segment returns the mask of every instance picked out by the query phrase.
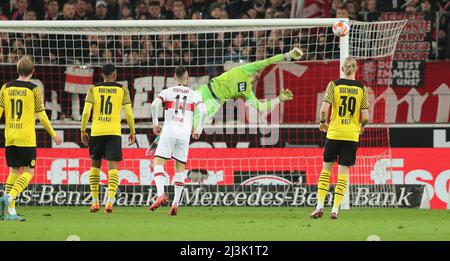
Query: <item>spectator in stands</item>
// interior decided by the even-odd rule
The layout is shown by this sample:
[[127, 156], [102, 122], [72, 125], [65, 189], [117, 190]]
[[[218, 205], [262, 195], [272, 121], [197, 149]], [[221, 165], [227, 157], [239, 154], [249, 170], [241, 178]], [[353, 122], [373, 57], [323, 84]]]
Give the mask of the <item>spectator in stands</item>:
[[228, 47], [226, 48], [225, 49], [224, 58], [224, 62], [228, 61], [239, 62], [239, 60], [247, 60], [247, 57], [242, 58], [241, 55], [241, 48], [244, 47], [244, 43], [245, 39], [244, 35], [241, 31], [237, 33], [233, 33], [232, 36], [232, 40]]
[[265, 18], [266, 19], [271, 19], [275, 18], [275, 16], [276, 10], [274, 8], [270, 7], [266, 9]]
[[203, 19], [202, 14], [202, 12], [196, 11], [197, 12], [193, 12], [191, 16], [191, 19], [194, 20]]
[[241, 13], [239, 17], [239, 19], [250, 19], [250, 16], [246, 13]]
[[67, 2], [63, 5], [63, 9], [62, 14], [57, 17], [57, 20], [74, 20], [75, 16], [75, 7], [73, 3], [71, 2]]
[[412, 13], [417, 12], [417, 7], [415, 3], [413, 2], [411, 2], [406, 6], [405, 11], [407, 13]]
[[230, 0], [229, 3], [229, 14], [231, 18], [236, 18], [245, 19], [249, 19], [247, 18], [242, 18], [242, 14], [245, 14], [249, 9], [253, 8], [253, 0]]
[[171, 1], [163, 0], [159, 0], [161, 9], [161, 14], [165, 16], [167, 20], [168, 19], [172, 19], [173, 18], [173, 14], [170, 10], [172, 9], [168, 7], [171, 3]]
[[26, 11], [25, 15], [24, 20], [37, 20], [37, 15], [35, 11], [33, 10], [30, 10]]
[[342, 5], [338, 7], [336, 11], [336, 18], [349, 18], [349, 11], [345, 8], [346, 7]]
[[130, 18], [133, 19], [132, 11], [131, 6], [131, 5], [127, 3], [123, 3], [121, 7], [120, 17], [122, 20], [126, 20]]
[[59, 4], [58, 0], [49, 0], [46, 5], [46, 11], [44, 17], [45, 20], [56, 20], [59, 15]]
[[379, 20], [380, 14], [377, 10], [377, 0], [368, 0], [366, 5], [367, 11], [365, 21], [371, 22]]
[[104, 1], [99, 1], [96, 3], [95, 14], [95, 20], [109, 20], [110, 18], [108, 15], [108, 11], [106, 2]]
[[221, 18], [221, 14], [222, 10], [221, 4], [214, 2], [209, 7], [209, 19], [219, 19]]
[[284, 14], [285, 13], [281, 11], [277, 11], [274, 16], [276, 17], [273, 17], [277, 19], [281, 18], [285, 18]]
[[163, 14], [162, 16], [160, 2], [158, 1], [151, 1], [148, 8], [148, 11], [150, 19], [154, 20], [165, 19], [165, 17]]
[[332, 0], [331, 5], [330, 14], [332, 17], [336, 17], [336, 14], [338, 7], [342, 5], [342, 0]]
[[256, 10], [253, 8], [249, 9], [247, 12], [248, 17], [249, 15], [249, 19], [255, 19], [257, 18], [257, 14], [258, 14]]
[[[8, 17], [5, 15], [4, 15], [2, 6], [0, 6], [0, 20], [8, 20]], [[0, 59], [2, 57], [0, 52]]]
[[140, 15], [148, 13], [148, 7], [146, 2], [142, 0], [141, 0], [137, 2], [135, 9], [135, 16], [137, 20], [140, 16]]
[[78, 20], [88, 20], [89, 16], [88, 18], [89, 15], [87, 11], [88, 3], [90, 1], [86, 0], [77, 0], [75, 7], [75, 19]]
[[190, 13], [198, 12], [202, 15], [208, 11], [206, 5], [205, 0], [193, 0], [189, 8]]
[[185, 6], [182, 1], [176, 1], [175, 3], [174, 1], [173, 11], [174, 17], [172, 18], [182, 20], [187, 19], [187, 14]]
[[284, 0], [270, 0], [270, 7], [276, 10], [277, 11], [283, 11], [283, 8]]
[[145, 13], [144, 13], [140, 15], [137, 20], [150, 20], [150, 18], [149, 14]]
[[27, 11], [29, 3], [28, 4], [28, 0], [17, 0], [17, 8], [13, 13], [11, 19], [14, 20], [24, 20], [26, 11]]
[[265, 8], [267, 1], [265, 0], [255, 0], [254, 3], [253, 9], [256, 11], [256, 18], [263, 18], [265, 14]]
[[118, 3], [118, 0], [106, 0], [107, 6], [107, 13], [108, 19], [119, 19], [120, 15], [120, 7]]
[[353, 20], [361, 20], [358, 13], [359, 13], [359, 9], [355, 1], [351, 0], [349, 0], [345, 2], [344, 6], [347, 10], [349, 14], [349, 18]]

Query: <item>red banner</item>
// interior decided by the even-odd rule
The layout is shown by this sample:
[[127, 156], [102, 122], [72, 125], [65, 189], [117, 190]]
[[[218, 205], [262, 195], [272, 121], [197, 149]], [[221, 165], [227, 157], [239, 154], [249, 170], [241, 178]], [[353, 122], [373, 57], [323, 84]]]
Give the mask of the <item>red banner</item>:
[[[322, 156], [323, 150], [318, 148], [271, 148], [267, 149], [191, 149], [186, 170], [201, 169], [208, 172], [208, 177], [202, 184], [219, 185], [229, 185], [253, 182], [256, 177], [266, 176], [271, 181], [278, 181], [282, 184], [297, 183], [316, 184], [322, 165]], [[450, 163], [448, 159], [450, 149], [392, 149], [392, 161], [386, 160], [390, 152], [383, 148], [372, 149], [360, 148], [359, 155], [356, 166], [351, 169], [350, 184], [425, 184], [431, 200], [431, 207], [439, 209], [445, 208], [448, 197], [450, 178]], [[33, 183], [48, 184], [88, 184], [90, 162], [87, 149], [38, 149], [38, 158]], [[153, 178], [150, 167], [150, 160], [146, 158], [144, 149], [124, 149], [124, 158], [119, 167], [121, 184], [146, 185], [152, 184]], [[1, 150], [0, 183], [5, 183], [8, 171], [4, 157], [4, 150]], [[166, 169], [170, 176], [174, 175], [173, 162], [169, 162]], [[106, 165], [102, 170], [101, 179], [103, 183], [107, 182]], [[335, 182], [335, 174], [331, 182]]]
[[[424, 66], [424, 87], [417, 88], [403, 87], [396, 87], [388, 89], [376, 87], [378, 75], [374, 78], [372, 70], [377, 70], [382, 65], [378, 62], [364, 62], [364, 65], [360, 65], [360, 80], [368, 86], [371, 118], [375, 123], [385, 123], [390, 122], [394, 123], [441, 122], [450, 122], [450, 78], [447, 74], [450, 70], [450, 61], [441, 61], [439, 62], [427, 62]], [[272, 66], [266, 70], [263, 80], [259, 82], [257, 90], [257, 97], [264, 97], [271, 98], [275, 96], [275, 86], [279, 89], [282, 81], [283, 87], [293, 90], [294, 96], [294, 101], [284, 103], [283, 123], [300, 123], [317, 122], [318, 114], [326, 87], [329, 81], [339, 77], [339, 67], [337, 62], [329, 63], [284, 64]], [[389, 109], [386, 109], [387, 103], [383, 96], [389, 90]], [[385, 117], [385, 111], [389, 111], [389, 117]], [[368, 74], [371, 79], [371, 83], [366, 79]]]

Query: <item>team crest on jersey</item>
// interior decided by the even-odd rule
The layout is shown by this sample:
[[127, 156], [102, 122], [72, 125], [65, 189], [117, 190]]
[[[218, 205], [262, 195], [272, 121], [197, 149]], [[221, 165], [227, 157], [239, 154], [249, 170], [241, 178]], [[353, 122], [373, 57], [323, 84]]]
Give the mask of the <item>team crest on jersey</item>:
[[242, 92], [246, 91], [246, 87], [247, 83], [245, 82], [239, 82], [238, 85], [238, 92]]

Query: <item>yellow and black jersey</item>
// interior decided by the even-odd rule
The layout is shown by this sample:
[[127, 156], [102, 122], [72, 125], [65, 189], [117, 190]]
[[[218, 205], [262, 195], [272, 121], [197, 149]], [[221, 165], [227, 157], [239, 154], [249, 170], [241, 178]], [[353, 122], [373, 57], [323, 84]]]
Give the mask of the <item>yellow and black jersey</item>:
[[42, 97], [42, 91], [38, 86], [31, 82], [18, 80], [14, 80], [3, 85], [0, 94], [0, 106], [4, 109], [5, 115], [5, 146], [32, 147], [36, 147], [35, 118], [35, 114], [45, 110]]
[[337, 79], [339, 80], [332, 81], [328, 84], [324, 101], [332, 105], [331, 118], [330, 124], [327, 133], [327, 138], [335, 140], [359, 141], [360, 127], [360, 115], [362, 109], [368, 109], [368, 91], [366, 87], [358, 81], [346, 79]]
[[93, 104], [93, 110], [91, 130], [91, 136], [116, 135], [121, 136], [121, 117], [122, 105], [131, 104], [131, 98], [127, 87], [115, 82], [101, 82], [91, 87], [88, 92], [85, 101]]

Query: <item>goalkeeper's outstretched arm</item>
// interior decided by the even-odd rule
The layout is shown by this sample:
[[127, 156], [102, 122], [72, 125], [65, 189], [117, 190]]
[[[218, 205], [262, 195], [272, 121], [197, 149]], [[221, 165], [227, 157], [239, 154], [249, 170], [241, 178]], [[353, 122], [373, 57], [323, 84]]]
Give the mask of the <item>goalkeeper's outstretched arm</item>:
[[287, 60], [287, 61], [294, 60], [298, 60], [303, 56], [303, 52], [298, 48], [295, 48], [288, 52], [288, 53], [276, 55], [272, 57], [260, 61], [256, 61], [252, 63], [240, 66], [239, 68], [243, 70], [246, 74], [250, 76], [255, 74], [257, 72], [262, 70], [268, 66], [275, 63]]
[[291, 90], [287, 89], [282, 89], [279, 96], [277, 98], [263, 102], [260, 102], [256, 97], [252, 91], [250, 95], [250, 96], [246, 98], [246, 102], [251, 106], [257, 109], [257, 111], [262, 112], [268, 112], [270, 111], [281, 102], [283, 102], [288, 101], [293, 99], [293, 94]]

